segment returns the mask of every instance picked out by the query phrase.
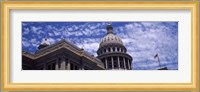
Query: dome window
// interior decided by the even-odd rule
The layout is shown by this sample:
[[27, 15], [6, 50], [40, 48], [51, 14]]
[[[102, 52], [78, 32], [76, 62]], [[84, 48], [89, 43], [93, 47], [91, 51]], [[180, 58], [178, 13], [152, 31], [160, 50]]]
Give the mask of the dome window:
[[115, 52], [114, 46], [113, 48], [112, 46], [112, 51]]
[[112, 51], [111, 50], [111, 48], [108, 48], [108, 52]]
[[119, 48], [117, 46], [117, 50], [119, 53]]
[[106, 53], [106, 49], [104, 49], [104, 53]]

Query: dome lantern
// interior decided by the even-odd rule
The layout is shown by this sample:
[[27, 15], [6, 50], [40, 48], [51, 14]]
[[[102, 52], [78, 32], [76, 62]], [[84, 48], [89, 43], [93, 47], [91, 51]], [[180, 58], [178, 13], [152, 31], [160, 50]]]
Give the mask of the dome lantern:
[[113, 32], [112, 33], [113, 28], [111, 24], [112, 23], [108, 23], [107, 28], [107, 34], [112, 34]]

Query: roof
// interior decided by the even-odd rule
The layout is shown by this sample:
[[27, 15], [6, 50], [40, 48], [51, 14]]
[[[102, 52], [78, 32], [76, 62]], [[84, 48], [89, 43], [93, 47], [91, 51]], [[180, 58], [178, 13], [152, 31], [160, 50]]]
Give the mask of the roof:
[[60, 48], [64, 48], [67, 49], [76, 54], [80, 56], [82, 56], [88, 59], [93, 62], [96, 62], [101, 68], [103, 65], [103, 64], [100, 59], [99, 59], [95, 57], [91, 54], [89, 52], [85, 51], [84, 50], [80, 48], [68, 41], [64, 39], [58, 42], [43, 48], [42, 48], [35, 52], [35, 54], [26, 53], [24, 50], [22, 54], [25, 56], [29, 57], [33, 59], [36, 59], [51, 53], [56, 51], [57, 50], [62, 49]]

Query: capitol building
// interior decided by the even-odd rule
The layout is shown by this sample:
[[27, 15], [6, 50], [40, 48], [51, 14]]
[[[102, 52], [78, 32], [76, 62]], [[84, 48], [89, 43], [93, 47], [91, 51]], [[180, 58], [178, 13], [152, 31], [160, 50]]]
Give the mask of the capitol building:
[[60, 41], [53, 44], [48, 43], [48, 38], [45, 38], [45, 39], [39, 46], [37, 51], [33, 54], [30, 53], [25, 51], [22, 51], [22, 70], [132, 70], [132, 58], [127, 52], [127, 50], [123, 43], [121, 39], [113, 33], [113, 28], [111, 24], [108, 24], [106, 28], [107, 29], [107, 33], [102, 39], [99, 45], [99, 47], [97, 51], [97, 57], [94, 56], [89, 53], [82, 48], [80, 48], [68, 41], [64, 39]]

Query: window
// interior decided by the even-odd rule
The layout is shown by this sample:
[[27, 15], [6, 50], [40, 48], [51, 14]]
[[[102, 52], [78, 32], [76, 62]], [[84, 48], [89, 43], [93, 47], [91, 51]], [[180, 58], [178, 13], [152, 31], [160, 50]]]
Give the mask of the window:
[[78, 70], [78, 66], [76, 64], [74, 67], [74, 70]]
[[110, 60], [108, 63], [108, 69], [112, 69], [112, 62]]
[[104, 53], [106, 53], [106, 49], [104, 49]]
[[103, 62], [105, 69], [106, 67], [106, 63], [105, 65], [106, 61], [105, 63], [105, 58], [101, 60]]
[[112, 69], [112, 64], [110, 56], [108, 59], [107, 57], [108, 69]]
[[118, 64], [117, 57], [113, 57], [114, 68], [117, 69], [118, 68]]
[[111, 50], [111, 48], [108, 48], [108, 52], [112, 51]]
[[117, 51], [119, 51], [119, 48], [117, 46]]
[[47, 68], [47, 70], [51, 70], [51, 64], [49, 64]]
[[52, 70], [55, 70], [55, 65], [57, 64], [53, 63], [52, 66]]
[[70, 64], [70, 70], [73, 70], [74, 68], [74, 66], [71, 62]]
[[115, 50], [113, 46], [112, 50], [114, 53]]

